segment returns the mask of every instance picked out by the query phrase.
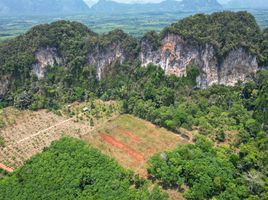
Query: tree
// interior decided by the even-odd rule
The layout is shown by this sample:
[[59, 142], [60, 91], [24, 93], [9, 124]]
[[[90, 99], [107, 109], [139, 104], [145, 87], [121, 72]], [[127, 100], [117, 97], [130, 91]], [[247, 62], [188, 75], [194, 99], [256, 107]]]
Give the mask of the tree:
[[23, 92], [16, 96], [14, 104], [14, 106], [20, 109], [25, 109], [29, 107], [32, 103], [32, 95], [26, 91], [23, 91]]

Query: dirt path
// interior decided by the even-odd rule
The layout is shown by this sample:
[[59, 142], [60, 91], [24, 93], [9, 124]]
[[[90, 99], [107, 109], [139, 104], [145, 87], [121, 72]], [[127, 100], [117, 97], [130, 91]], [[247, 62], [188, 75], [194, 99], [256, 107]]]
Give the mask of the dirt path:
[[[15, 142], [17, 144], [19, 144], [30, 139], [39, 135], [47, 131], [49, 131], [49, 130], [61, 125], [74, 119], [75, 117], [71, 118], [70, 118], [59, 123], [49, 127], [38, 132], [32, 135], [30, 135], [30, 136]], [[15, 144], [11, 144], [7, 146], [4, 148], [4, 150], [8, 148], [9, 147], [13, 146]]]
[[[43, 133], [52, 129], [68, 122], [75, 119], [77, 117], [73, 117], [71, 118], [70, 118], [66, 120], [59, 122], [59, 123], [49, 127], [45, 129], [41, 130], [34, 134], [29, 136], [29, 137], [24, 138], [18, 141], [15, 142], [18, 144], [19, 144], [30, 139], [35, 137]], [[93, 131], [101, 127], [103, 123], [102, 123], [99, 125], [94, 127], [93, 126], [91, 131]], [[110, 120], [114, 119], [115, 118], [119, 116], [115, 116], [111, 118], [104, 122], [105, 123], [106, 123]], [[12, 144], [6, 147], [5, 148], [9, 147], [9, 146], [13, 146]]]
[[6, 166], [5, 165], [0, 163], [0, 168], [10, 173], [14, 171], [14, 169]]

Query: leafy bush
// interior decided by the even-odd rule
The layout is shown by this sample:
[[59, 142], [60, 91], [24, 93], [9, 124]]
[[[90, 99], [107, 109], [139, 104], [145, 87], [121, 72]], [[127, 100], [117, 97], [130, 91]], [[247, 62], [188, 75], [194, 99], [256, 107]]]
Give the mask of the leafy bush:
[[29, 107], [32, 103], [33, 99], [32, 101], [32, 95], [25, 91], [24, 91], [18, 95], [15, 100], [14, 105], [17, 108], [21, 109], [25, 109], [29, 108]]
[[[229, 187], [230, 183], [236, 182], [235, 178], [237, 171], [232, 163], [226, 154], [224, 158], [218, 156], [216, 149], [213, 149], [212, 144], [207, 140], [203, 138], [198, 138], [195, 145], [186, 145], [178, 146], [174, 151], [157, 154], [150, 159], [148, 171], [150, 175], [159, 180], [165, 185], [171, 187], [177, 186], [180, 187], [184, 184], [190, 188], [184, 194], [187, 199], [194, 199], [198, 200], [216, 198], [226, 191]], [[232, 198], [243, 198], [246, 193], [242, 195], [238, 194], [233, 194]], [[236, 183], [238, 187], [240, 183]]]

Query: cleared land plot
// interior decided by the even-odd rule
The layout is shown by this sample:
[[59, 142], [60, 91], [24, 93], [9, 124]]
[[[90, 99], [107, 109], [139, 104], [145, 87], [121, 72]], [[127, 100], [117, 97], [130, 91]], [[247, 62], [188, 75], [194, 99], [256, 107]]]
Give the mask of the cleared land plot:
[[24, 164], [24, 162], [34, 155], [41, 152], [44, 148], [49, 146], [52, 141], [60, 139], [63, 135], [67, 135], [75, 137], [81, 137], [81, 135], [86, 133], [92, 129], [89, 126], [75, 122], [75, 118], [68, 118], [56, 115], [50, 112], [43, 110], [37, 112], [25, 111], [18, 112], [15, 108], [9, 108], [4, 111], [8, 113], [8, 120], [13, 120], [12, 125], [8, 125], [1, 130], [0, 134], [4, 141], [4, 146], [0, 148], [0, 163], [4, 164], [11, 167], [16, 168]]
[[[153, 154], [167, 150], [175, 148], [176, 146], [184, 143], [188, 143], [188, 139], [175, 134], [163, 128], [157, 127], [151, 123], [141, 119], [135, 117], [130, 115], [121, 115], [116, 118], [102, 125], [102, 127], [96, 129], [92, 132], [81, 137], [90, 144], [96, 148], [100, 150], [105, 154], [116, 159], [120, 164], [126, 168], [130, 169], [141, 176], [146, 177], [147, 175], [146, 164], [149, 159]], [[170, 189], [165, 191], [169, 194], [169, 200], [184, 200], [182, 193], [176, 190]]]
[[181, 137], [163, 128], [159, 128], [152, 124], [148, 122], [132, 116], [130, 115], [121, 115], [115, 119], [103, 125], [101, 128], [97, 129], [90, 134], [85, 134], [82, 138], [92, 145], [111, 157], [115, 158], [121, 165], [129, 169], [131, 169], [142, 176], [146, 176], [146, 163], [153, 154], [167, 150], [175, 148], [179, 144], [187, 143], [187, 141]]
[[[1, 118], [4, 125], [0, 130], [0, 136], [3, 142], [0, 146], [0, 163], [15, 169], [18, 167], [23, 165], [25, 161], [38, 153], [42, 152], [44, 148], [49, 146], [52, 142], [59, 139], [63, 136], [70, 136], [80, 138], [84, 135], [92, 132], [94, 129], [107, 121], [107, 119], [113, 118], [116, 113], [107, 115], [105, 112], [97, 112], [102, 114], [96, 119], [91, 119], [95, 116], [90, 114], [90, 111], [83, 113], [82, 110], [86, 104], [76, 104], [74, 105], [70, 105], [69, 108], [71, 113], [65, 113], [62, 115], [57, 115], [46, 110], [41, 110], [36, 112], [30, 111], [20, 111], [12, 107], [1, 110]], [[106, 103], [102, 102], [103, 106], [100, 106], [101, 102], [99, 100], [95, 105], [96, 108], [91, 110], [95, 112], [98, 109], [102, 110], [106, 107], [111, 107], [111, 102]], [[90, 121], [94, 121], [94, 125], [90, 124]], [[76, 113], [72, 110], [78, 111]]]

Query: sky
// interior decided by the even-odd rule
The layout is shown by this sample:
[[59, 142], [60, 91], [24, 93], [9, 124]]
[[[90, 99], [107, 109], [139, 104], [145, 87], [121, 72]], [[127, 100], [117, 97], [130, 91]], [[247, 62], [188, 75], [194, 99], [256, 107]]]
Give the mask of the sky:
[[[162, 1], [164, 0], [112, 0], [115, 1], [125, 3], [157, 3]], [[97, 2], [99, 1], [97, 0], [83, 0], [90, 6], [91, 6]], [[217, 0], [221, 3], [225, 3], [229, 1], [230, 0]]]

